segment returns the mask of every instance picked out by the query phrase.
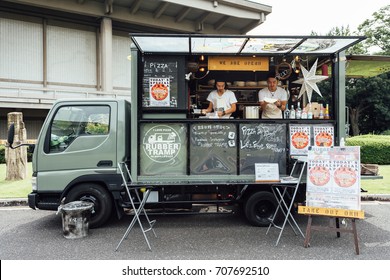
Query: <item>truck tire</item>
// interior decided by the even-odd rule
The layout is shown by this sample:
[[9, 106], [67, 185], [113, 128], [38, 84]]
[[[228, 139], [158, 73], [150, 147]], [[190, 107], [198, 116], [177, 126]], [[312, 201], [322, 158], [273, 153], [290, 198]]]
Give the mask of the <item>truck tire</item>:
[[273, 194], [269, 192], [264, 191], [262, 192], [258, 192], [254, 193], [250, 196], [246, 202], [244, 210], [245, 210], [245, 215], [250, 224], [256, 226], [261, 227], [265, 227], [269, 225], [271, 217], [272, 218], [277, 207], [277, 202]]
[[84, 184], [77, 185], [72, 188], [66, 197], [66, 203], [73, 201], [86, 201], [94, 203], [93, 212], [90, 219], [89, 226], [91, 228], [96, 228], [103, 225], [110, 217], [113, 209], [112, 199], [108, 191], [103, 187], [97, 184], [88, 184], [86, 183]]

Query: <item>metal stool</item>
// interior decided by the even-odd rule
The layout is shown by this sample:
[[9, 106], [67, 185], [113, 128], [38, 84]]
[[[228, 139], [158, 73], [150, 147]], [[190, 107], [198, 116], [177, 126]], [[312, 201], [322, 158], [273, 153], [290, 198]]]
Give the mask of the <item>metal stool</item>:
[[[303, 238], [305, 238], [304, 234], [299, 227], [291, 212], [294, 202], [297, 193], [304, 173], [307, 162], [306, 157], [299, 157], [295, 162], [291, 171], [290, 176], [291, 178], [297, 165], [301, 161], [302, 165], [297, 182], [286, 182], [279, 184], [272, 185], [272, 191], [278, 203], [277, 208], [273, 216], [270, 220], [270, 223], [266, 233], [267, 234], [272, 226], [280, 230], [275, 246], [277, 246], [280, 240], [282, 234], [287, 223], [288, 222], [291, 227], [296, 235], [298, 235], [295, 229], [296, 228]], [[284, 218], [282, 226], [275, 225], [275, 219], [280, 209], [283, 214]], [[292, 196], [290, 196], [288, 190], [289, 188], [294, 190]], [[287, 198], [291, 199], [290, 204], [286, 200]]]
[[[119, 170], [120, 170], [123, 181], [124, 186], [130, 201], [132, 207], [134, 211], [134, 216], [131, 222], [122, 238], [114, 251], [117, 251], [123, 240], [127, 238], [130, 232], [134, 226], [136, 222], [138, 222], [146, 242], [148, 246], [149, 250], [151, 250], [151, 246], [147, 237], [146, 232], [152, 231], [156, 238], [157, 236], [153, 228], [156, 221], [154, 220], [150, 220], [144, 208], [146, 202], [153, 187], [149, 187], [133, 186], [131, 185], [132, 179], [130, 172], [126, 164], [122, 162], [123, 163], [118, 163]], [[140, 214], [144, 215], [148, 223], [149, 227], [145, 230], [140, 219]], [[140, 202], [138, 208], [136, 208], [133, 198], [131, 194], [131, 190], [135, 193], [138, 200]], [[143, 195], [142, 201], [140, 198], [141, 197], [139, 193], [141, 189], [145, 189], [146, 189]], [[130, 181], [127, 180], [123, 170], [121, 166], [124, 166], [128, 177]]]

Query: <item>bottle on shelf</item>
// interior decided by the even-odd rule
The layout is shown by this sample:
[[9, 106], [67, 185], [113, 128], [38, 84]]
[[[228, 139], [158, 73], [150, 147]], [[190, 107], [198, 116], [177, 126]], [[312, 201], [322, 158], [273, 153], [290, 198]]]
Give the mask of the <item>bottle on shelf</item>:
[[320, 106], [319, 119], [324, 119], [324, 110], [322, 104]]
[[324, 115], [324, 119], [329, 119], [330, 118], [329, 111], [329, 104], [326, 104]]
[[297, 105], [296, 114], [295, 118], [297, 119], [301, 119], [301, 115], [302, 111], [300, 107], [300, 102], [298, 101]]
[[294, 109], [294, 105], [291, 105], [290, 115], [289, 118], [291, 119], [295, 119], [296, 117], [296, 113]]
[[311, 103], [309, 103], [307, 117], [309, 119], [313, 119], [313, 112], [311, 107]]
[[345, 139], [342, 137], [340, 140], [340, 147], [344, 147], [345, 145]]
[[289, 86], [289, 82], [287, 79], [286, 84], [286, 89], [285, 87], [287, 95], [287, 100], [289, 100], [290, 96]]
[[286, 104], [286, 108], [283, 113], [284, 120], [285, 119], [289, 119], [290, 117], [290, 110], [288, 108], [288, 104]]
[[301, 115], [301, 119], [307, 119], [308, 118], [308, 114], [306, 108], [303, 108]]

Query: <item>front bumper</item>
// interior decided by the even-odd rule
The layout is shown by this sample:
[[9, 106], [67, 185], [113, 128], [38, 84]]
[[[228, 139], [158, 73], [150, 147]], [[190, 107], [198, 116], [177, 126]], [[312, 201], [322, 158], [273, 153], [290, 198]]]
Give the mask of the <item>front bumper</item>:
[[28, 194], [28, 203], [29, 207], [35, 210], [36, 208], [36, 203], [38, 199], [38, 194], [36, 193], [32, 193]]
[[32, 192], [28, 196], [28, 203], [29, 207], [33, 209], [50, 210], [57, 210], [59, 205], [60, 205], [60, 195], [62, 194], [51, 194], [53, 193], [48, 194]]

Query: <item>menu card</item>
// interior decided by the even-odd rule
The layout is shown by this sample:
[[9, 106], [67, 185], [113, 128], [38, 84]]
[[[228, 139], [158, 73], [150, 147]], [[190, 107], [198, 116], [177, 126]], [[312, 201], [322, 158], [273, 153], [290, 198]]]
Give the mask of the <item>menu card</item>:
[[276, 163], [255, 163], [255, 170], [256, 182], [279, 182], [279, 165]]

